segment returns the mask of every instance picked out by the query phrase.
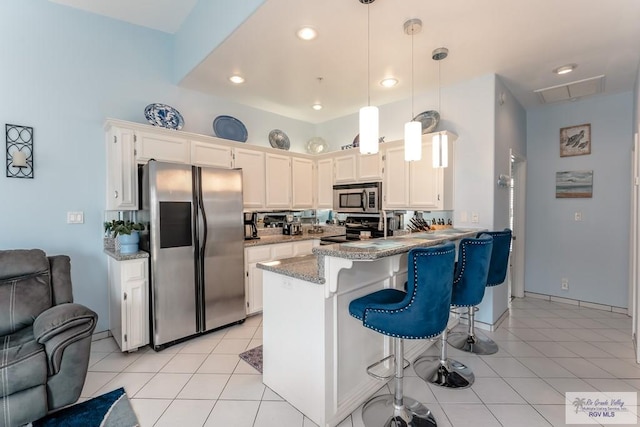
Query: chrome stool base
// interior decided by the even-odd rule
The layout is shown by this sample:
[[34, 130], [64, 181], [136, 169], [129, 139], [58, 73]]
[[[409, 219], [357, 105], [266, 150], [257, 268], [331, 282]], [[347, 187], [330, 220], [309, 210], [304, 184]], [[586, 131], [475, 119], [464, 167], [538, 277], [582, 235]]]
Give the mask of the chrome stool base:
[[475, 336], [472, 336], [466, 333], [459, 332], [449, 334], [448, 343], [453, 347], [463, 351], [479, 355], [488, 355], [497, 353], [499, 349], [497, 344], [492, 339]]
[[362, 411], [362, 419], [366, 427], [436, 427], [437, 424], [430, 410], [421, 403], [413, 399], [406, 397], [403, 398], [403, 405], [398, 407], [394, 405], [394, 396], [387, 393], [387, 395], [376, 396], [364, 404]]
[[413, 364], [414, 370], [419, 377], [425, 381], [446, 388], [461, 389], [470, 387], [474, 383], [475, 377], [470, 368], [456, 360], [446, 359], [444, 364], [439, 356], [424, 356], [418, 358]]

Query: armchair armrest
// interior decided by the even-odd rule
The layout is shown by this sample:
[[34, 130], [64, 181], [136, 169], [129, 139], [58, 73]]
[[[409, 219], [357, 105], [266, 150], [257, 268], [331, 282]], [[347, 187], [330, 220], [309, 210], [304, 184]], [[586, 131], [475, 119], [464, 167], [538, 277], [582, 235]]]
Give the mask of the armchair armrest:
[[33, 326], [34, 337], [38, 343], [43, 344], [47, 355], [49, 371], [49, 376], [56, 374], [59, 370], [63, 352], [65, 348], [71, 344], [92, 334], [97, 322], [97, 314], [91, 310], [79, 304], [70, 303], [54, 306], [40, 314], [35, 320]]

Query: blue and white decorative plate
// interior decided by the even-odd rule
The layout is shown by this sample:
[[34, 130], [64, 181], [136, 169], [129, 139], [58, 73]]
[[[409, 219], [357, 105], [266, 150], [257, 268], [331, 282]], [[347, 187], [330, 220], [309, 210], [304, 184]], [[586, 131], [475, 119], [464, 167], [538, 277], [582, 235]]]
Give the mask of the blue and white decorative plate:
[[426, 134], [431, 132], [435, 129], [439, 122], [440, 116], [438, 112], [434, 110], [430, 110], [421, 113], [416, 116], [412, 121], [417, 121], [422, 123], [422, 134]]
[[181, 114], [174, 108], [168, 105], [159, 103], [154, 103], [146, 106], [145, 111], [145, 117], [153, 125], [175, 130], [180, 130], [184, 125], [184, 120]]
[[213, 129], [216, 137], [242, 142], [246, 142], [248, 137], [248, 133], [244, 124], [239, 120], [231, 116], [222, 115], [215, 118], [213, 122]]

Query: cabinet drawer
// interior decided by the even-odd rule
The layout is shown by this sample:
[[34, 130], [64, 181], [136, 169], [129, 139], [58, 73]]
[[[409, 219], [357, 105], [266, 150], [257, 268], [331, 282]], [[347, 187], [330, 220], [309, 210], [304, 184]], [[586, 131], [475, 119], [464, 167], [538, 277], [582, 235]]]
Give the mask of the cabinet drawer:
[[126, 280], [141, 280], [147, 278], [147, 272], [146, 263], [144, 259], [138, 260], [122, 261], [122, 277]]
[[289, 243], [282, 244], [272, 245], [272, 259], [275, 260], [285, 258], [292, 257], [294, 253], [293, 248], [293, 244]]
[[271, 258], [271, 254], [270, 245], [263, 246], [251, 248], [246, 249], [246, 263], [252, 263], [264, 261], [269, 261]]

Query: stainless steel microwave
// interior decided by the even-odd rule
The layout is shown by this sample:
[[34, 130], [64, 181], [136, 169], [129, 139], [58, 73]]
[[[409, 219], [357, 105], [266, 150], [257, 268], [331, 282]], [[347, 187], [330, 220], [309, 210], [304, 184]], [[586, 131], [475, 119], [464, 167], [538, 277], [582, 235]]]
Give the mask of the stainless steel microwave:
[[339, 185], [333, 185], [333, 210], [344, 213], [378, 213], [382, 206], [381, 202], [382, 198], [381, 182], [364, 183]]

